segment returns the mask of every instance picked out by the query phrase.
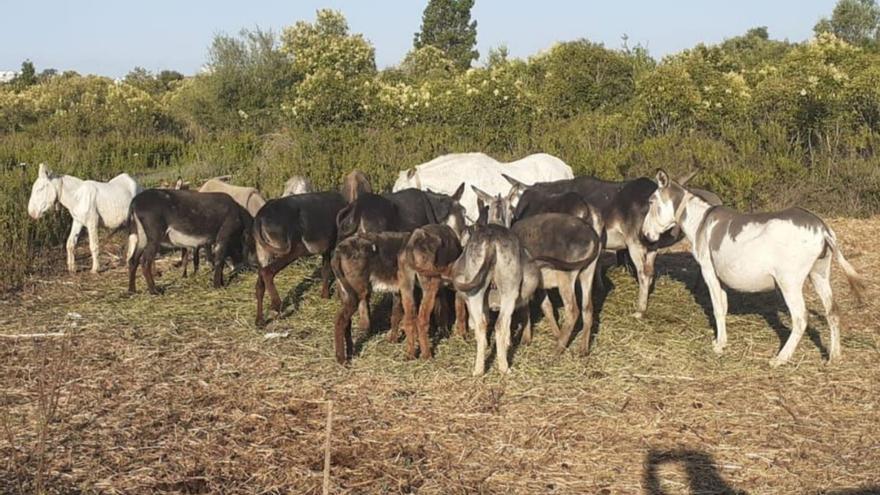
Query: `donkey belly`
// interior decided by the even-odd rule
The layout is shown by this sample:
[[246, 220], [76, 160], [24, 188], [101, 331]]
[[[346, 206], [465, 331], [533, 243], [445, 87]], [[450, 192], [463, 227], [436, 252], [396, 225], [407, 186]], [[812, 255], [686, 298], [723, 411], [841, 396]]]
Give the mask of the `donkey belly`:
[[760, 292], [773, 290], [775, 286], [775, 280], [771, 273], [764, 267], [751, 263], [747, 256], [739, 259], [726, 260], [720, 263], [716, 261], [714, 263], [716, 273], [718, 277], [724, 284], [733, 289], [745, 292]]
[[176, 247], [197, 248], [211, 243], [212, 239], [206, 235], [196, 235], [183, 232], [172, 228], [168, 228], [167, 233], [168, 240], [171, 245]]

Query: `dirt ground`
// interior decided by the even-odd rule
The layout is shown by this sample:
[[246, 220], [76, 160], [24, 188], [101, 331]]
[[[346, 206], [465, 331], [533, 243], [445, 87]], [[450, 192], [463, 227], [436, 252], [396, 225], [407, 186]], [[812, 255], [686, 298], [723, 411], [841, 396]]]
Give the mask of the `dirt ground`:
[[[835, 265], [835, 296], [842, 311], [842, 362], [826, 365], [827, 324], [808, 284], [809, 329], [789, 365], [774, 370], [767, 364], [788, 332], [789, 318], [779, 294], [730, 295], [729, 348], [721, 358], [712, 353], [711, 309], [705, 287], [692, 292], [699, 270], [688, 254], [676, 251], [658, 257], [659, 276], [644, 320], [633, 319], [636, 283], [622, 268], [608, 270], [612, 287], [601, 303], [599, 332], [590, 357], [552, 355], [553, 339], [543, 321], [531, 346], [516, 347], [510, 376], [501, 376], [493, 367], [484, 378], [471, 378], [475, 343], [443, 334], [436, 337], [436, 358], [430, 362], [403, 360], [403, 344], [385, 341], [390, 302], [378, 299], [373, 333], [356, 336], [356, 357], [349, 368], [335, 364], [331, 326], [338, 302], [319, 299], [318, 259], [302, 261], [281, 273], [278, 287], [287, 292], [285, 315], [264, 330], [254, 327], [253, 272], [236, 277], [227, 289], [212, 290], [207, 270], [185, 280], [167, 257], [161, 264], [163, 297], [142, 293], [126, 295], [126, 270], [116, 266], [98, 275], [84, 273], [35, 278], [28, 288], [0, 300], [0, 335], [64, 332], [64, 337], [0, 339], [0, 493], [259, 493], [321, 493], [329, 445], [329, 493], [756, 493], [810, 493], [857, 494], [880, 493], [880, 337], [876, 279], [880, 276], [880, 220], [830, 220], [850, 261], [870, 282], [866, 304], [858, 307]], [[328, 445], [328, 408], [332, 408]]]

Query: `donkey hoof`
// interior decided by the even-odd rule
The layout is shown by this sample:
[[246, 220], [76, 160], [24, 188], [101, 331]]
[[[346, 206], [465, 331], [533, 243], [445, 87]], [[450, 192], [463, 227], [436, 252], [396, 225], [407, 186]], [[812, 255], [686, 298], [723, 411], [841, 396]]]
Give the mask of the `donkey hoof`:
[[779, 366], [784, 364], [788, 361], [787, 360], [779, 358], [780, 357], [775, 357], [771, 359], [770, 358], [769, 363], [770, 367], [775, 368], [779, 367]]
[[725, 345], [717, 343], [713, 343], [713, 350], [715, 354], [719, 356], [723, 354]]
[[644, 311], [636, 311], [632, 316], [637, 319], [642, 319], [644, 316]]

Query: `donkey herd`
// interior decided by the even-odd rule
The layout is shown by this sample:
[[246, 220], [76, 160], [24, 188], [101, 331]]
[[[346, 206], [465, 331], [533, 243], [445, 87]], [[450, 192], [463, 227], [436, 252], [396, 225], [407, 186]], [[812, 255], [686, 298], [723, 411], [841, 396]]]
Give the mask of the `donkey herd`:
[[[514, 321], [520, 322], [522, 344], [531, 343], [530, 301], [537, 301], [555, 336], [557, 353], [566, 351], [579, 320], [581, 324], [580, 353], [588, 353], [594, 324], [593, 286], [603, 290], [599, 258], [605, 249], [629, 256], [640, 284], [635, 316], [640, 319], [647, 309], [657, 251], [687, 238], [711, 297], [716, 325], [715, 352], [720, 354], [726, 344], [727, 287], [747, 293], [780, 289], [791, 314], [792, 333], [770, 365], [776, 366], [789, 360], [805, 330], [807, 315], [802, 291], [808, 277], [823, 305], [830, 330], [830, 360], [840, 359], [838, 310], [832, 298], [830, 275], [832, 258], [837, 260], [857, 297], [861, 298], [863, 281], [840, 251], [834, 232], [817, 216], [799, 207], [771, 213], [741, 213], [722, 205], [715, 193], [685, 186], [693, 173], [676, 181], [660, 170], [653, 181], [647, 178], [610, 182], [586, 176], [575, 177], [568, 165], [552, 155], [538, 154], [503, 164], [482, 153], [448, 154], [400, 173], [390, 193], [374, 194], [367, 176], [356, 170], [345, 176], [339, 191], [314, 192], [309, 178], [291, 177], [282, 197], [267, 200], [254, 188], [230, 185], [226, 176], [209, 180], [197, 191], [188, 190], [179, 180], [177, 186], [142, 190], [127, 173], [102, 183], [53, 173], [41, 163], [27, 209], [34, 220], [59, 203], [71, 213], [73, 224], [66, 246], [69, 271], [75, 271], [74, 248], [83, 226], [88, 230], [93, 272], [99, 271], [98, 226], [128, 230], [129, 292], [136, 292], [135, 274], [140, 266], [150, 294], [161, 293], [154, 280], [155, 260], [161, 248], [183, 248], [184, 277], [190, 252], [197, 271], [199, 249], [205, 249], [213, 263], [213, 286], [221, 288], [228, 259], [235, 266], [254, 261], [258, 268], [255, 292], [257, 326], [265, 325], [264, 298], [268, 290], [270, 309], [280, 316], [283, 304], [273, 278], [295, 259], [310, 255], [322, 255], [322, 297], [329, 298], [332, 270], [341, 304], [335, 322], [335, 353], [340, 364], [351, 360], [353, 352], [351, 325], [356, 312], [361, 332], [371, 328], [370, 299], [373, 292], [391, 293], [393, 299], [389, 341], [396, 342], [404, 330], [407, 358], [432, 358], [430, 326], [450, 328], [453, 305], [455, 333], [464, 337], [468, 326], [475, 332], [477, 347], [474, 375], [485, 373], [489, 313], [497, 312], [494, 329], [498, 370], [509, 372], [508, 355]], [[563, 303], [561, 326], [557, 321], [548, 290], [556, 289]]]

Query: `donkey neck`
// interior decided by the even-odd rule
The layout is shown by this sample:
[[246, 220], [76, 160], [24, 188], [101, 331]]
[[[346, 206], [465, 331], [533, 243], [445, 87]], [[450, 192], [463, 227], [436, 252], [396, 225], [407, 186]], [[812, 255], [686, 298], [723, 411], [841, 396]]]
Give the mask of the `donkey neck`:
[[84, 181], [76, 177], [68, 175], [64, 175], [57, 178], [52, 181], [56, 189], [57, 200], [67, 209], [70, 210], [75, 206], [75, 192], [80, 188]]
[[691, 193], [685, 195], [683, 201], [685, 201], [682, 218], [680, 224], [681, 230], [693, 245], [695, 238], [700, 226], [703, 222], [705, 216], [711, 205], [699, 197]]

